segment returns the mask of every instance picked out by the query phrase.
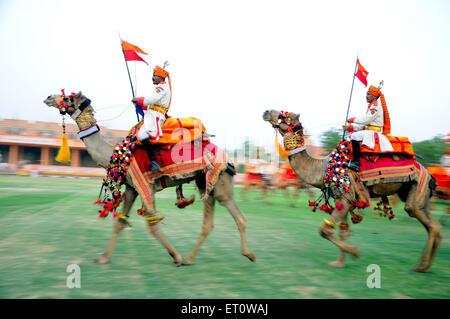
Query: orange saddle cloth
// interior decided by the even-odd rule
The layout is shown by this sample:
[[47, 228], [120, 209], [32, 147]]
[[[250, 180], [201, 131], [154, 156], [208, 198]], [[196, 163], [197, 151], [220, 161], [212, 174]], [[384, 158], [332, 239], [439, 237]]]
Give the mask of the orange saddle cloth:
[[[412, 145], [407, 137], [397, 137], [385, 134], [390, 142], [394, 150], [393, 152], [380, 152], [380, 145], [378, 140], [376, 137], [375, 145], [374, 149], [371, 149], [361, 143], [360, 142], [361, 148], [361, 153], [371, 153], [375, 155], [377, 153], [399, 154], [403, 154], [411, 156], [415, 159], [415, 153], [414, 153]], [[350, 147], [351, 149], [351, 143]]]
[[[153, 144], [167, 144], [172, 145], [180, 143], [187, 143], [202, 138], [202, 134], [206, 132], [206, 129], [203, 124], [201, 120], [193, 117], [185, 118], [178, 118], [168, 117], [162, 127], [163, 136], [158, 140], [151, 139], [150, 142]], [[141, 121], [136, 125], [131, 128], [129, 135], [133, 135], [134, 131], [138, 129], [142, 126], [143, 122]], [[136, 144], [141, 145], [141, 143], [138, 139]], [[203, 141], [208, 141], [210, 140], [204, 137]]]

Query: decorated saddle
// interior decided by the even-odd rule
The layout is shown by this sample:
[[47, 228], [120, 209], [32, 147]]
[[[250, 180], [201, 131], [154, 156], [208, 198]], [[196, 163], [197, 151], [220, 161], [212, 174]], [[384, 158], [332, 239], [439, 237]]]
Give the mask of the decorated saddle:
[[[393, 152], [380, 152], [380, 145], [377, 134], [375, 137], [375, 146], [373, 150], [360, 142], [361, 149], [361, 153], [376, 154], [399, 154], [409, 156], [415, 159], [415, 154], [412, 147], [411, 143], [407, 137], [397, 137], [385, 134], [385, 135], [391, 144], [394, 150]], [[352, 152], [352, 147], [350, 144], [350, 146]]]
[[[371, 186], [381, 183], [410, 182], [417, 182], [417, 198], [422, 199], [426, 193], [426, 189], [430, 184], [431, 178], [426, 169], [411, 156], [397, 156], [399, 159], [395, 159], [389, 154], [379, 154], [373, 153], [370, 155], [366, 154], [360, 158], [361, 164], [359, 172], [350, 171], [346, 165], [350, 161], [351, 145], [350, 141], [341, 141], [329, 155], [329, 163], [326, 169], [324, 180], [325, 185], [319, 198], [315, 202], [308, 202], [314, 212], [317, 208], [331, 214], [334, 208], [329, 201], [335, 199], [337, 209], [343, 209], [338, 199], [342, 196], [349, 200], [358, 209], [369, 207], [370, 203], [369, 199], [377, 197], [376, 194], [371, 194]], [[392, 210], [388, 206], [387, 198], [382, 198], [382, 202], [378, 203], [377, 206], [383, 205], [385, 215], [392, 219], [394, 216]], [[353, 223], [361, 222], [362, 217], [350, 210]], [[375, 208], [377, 211], [381, 208]]]
[[206, 199], [216, 183], [221, 172], [227, 168], [226, 154], [214, 144], [205, 139], [200, 139], [193, 142], [174, 144], [176, 145], [161, 145], [156, 152], [156, 160], [162, 169], [155, 172], [150, 171], [150, 162], [147, 152], [145, 148], [137, 146], [134, 152], [134, 157], [129, 166], [129, 172], [138, 191], [149, 210], [153, 207], [148, 183], [157, 183], [162, 188], [167, 188], [167, 178], [182, 179], [193, 177], [200, 171], [205, 174], [204, 179], [205, 191], [202, 195], [202, 200]]
[[[163, 136], [158, 140], [150, 139], [152, 144], [163, 144], [172, 145], [177, 144], [182, 142], [184, 143], [191, 142], [203, 137], [203, 133], [206, 133], [206, 129], [203, 124], [201, 120], [193, 117], [184, 118], [180, 118], [168, 117], [162, 126]], [[135, 135], [132, 133], [136, 132], [142, 126], [143, 122], [142, 121], [131, 128], [129, 135]], [[141, 142], [137, 140], [136, 144], [141, 146]]]
[[[157, 184], [161, 188], [167, 188], [168, 179], [186, 179], [196, 176], [199, 172], [203, 173], [198, 181], [203, 185], [202, 200], [207, 198], [214, 187], [221, 172], [228, 169], [226, 154], [209, 140], [204, 134], [206, 130], [201, 121], [195, 118], [168, 118], [162, 128], [164, 133], [163, 137], [156, 141], [151, 141], [156, 150], [156, 159], [161, 169], [153, 173], [150, 169], [151, 164], [146, 147], [141, 144], [139, 140], [134, 140], [135, 134], [142, 123], [141, 121], [131, 129], [128, 135], [122, 142], [115, 145], [110, 161], [106, 168], [106, 173], [98, 199], [95, 203], [103, 206], [99, 212], [99, 217], [106, 217], [109, 213], [113, 213], [114, 217], [121, 217], [117, 210], [125, 195], [120, 190], [129, 173], [137, 190], [147, 208], [153, 211], [153, 202], [150, 184]], [[230, 173], [234, 174], [232, 167]]]

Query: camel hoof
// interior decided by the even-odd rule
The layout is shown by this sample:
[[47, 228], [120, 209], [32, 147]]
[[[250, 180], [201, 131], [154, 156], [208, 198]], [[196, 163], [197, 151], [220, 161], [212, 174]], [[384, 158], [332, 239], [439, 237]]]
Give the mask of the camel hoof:
[[103, 256], [100, 257], [94, 260], [94, 263], [99, 264], [105, 264], [109, 263], [110, 260], [107, 258]]
[[351, 246], [345, 251], [348, 253], [357, 258], [361, 256], [360, 255], [358, 248], [355, 246]]
[[417, 272], [424, 273], [428, 272], [429, 268], [427, 265], [419, 264], [421, 265], [419, 265], [412, 269], [413, 271]]
[[191, 259], [187, 259], [187, 260], [182, 262], [182, 265], [185, 266], [189, 266], [193, 264], [193, 261]]
[[250, 261], [255, 262], [256, 259], [254, 254], [251, 252], [244, 253], [243, 251], [242, 255], [248, 258]]
[[329, 267], [336, 268], [342, 268], [346, 265], [344, 264], [346, 263], [338, 261], [335, 261], [331, 262], [327, 264]]

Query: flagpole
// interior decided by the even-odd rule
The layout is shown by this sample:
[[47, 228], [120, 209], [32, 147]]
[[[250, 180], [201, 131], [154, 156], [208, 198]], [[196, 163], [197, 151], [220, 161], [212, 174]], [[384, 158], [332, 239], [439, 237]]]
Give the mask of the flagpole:
[[[353, 88], [354, 86], [354, 81], [357, 69], [358, 57], [358, 55], [356, 60], [355, 67], [355, 68], [353, 76], [351, 91], [348, 106], [345, 120], [344, 125], [344, 127], [346, 123], [348, 118], [349, 110], [351, 102]], [[345, 129], [343, 130], [342, 141], [344, 141], [345, 135]]]
[[[133, 97], [134, 99], [135, 95], [134, 90], [132, 82], [128, 65], [126, 59], [125, 53], [123, 47], [122, 41], [119, 33], [119, 37], [122, 50], [124, 58], [124, 59], [126, 66], [128, 75]], [[136, 114], [138, 122], [139, 122], [139, 116], [136, 108]]]

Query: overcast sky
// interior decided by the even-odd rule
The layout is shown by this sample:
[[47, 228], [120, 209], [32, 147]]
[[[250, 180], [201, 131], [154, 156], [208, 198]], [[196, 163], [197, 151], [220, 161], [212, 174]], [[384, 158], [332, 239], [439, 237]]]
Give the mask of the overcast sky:
[[[129, 129], [137, 120], [131, 101], [132, 95], [118, 36], [150, 53], [143, 57], [151, 66], [138, 62], [128, 62], [138, 96], [144, 96], [150, 91], [152, 68], [168, 60], [172, 80], [173, 96], [170, 114], [175, 117], [196, 117], [201, 119], [209, 132], [217, 135], [213, 141], [223, 147], [231, 148], [249, 137], [256, 143], [272, 149], [274, 137], [273, 129], [261, 119], [265, 109], [285, 110], [299, 113], [303, 125], [317, 144], [321, 133], [332, 127], [341, 127], [344, 121], [349, 100], [356, 57], [369, 72], [369, 85], [384, 80], [384, 92], [391, 117], [392, 135], [409, 137], [414, 142], [450, 132], [450, 0], [398, 1], [247, 1], [243, 0], [211, 1], [130, 1], [47, 1], [0, 0], [0, 118], [9, 118], [61, 122], [61, 115], [42, 103], [46, 96], [57, 93], [64, 87], [68, 93], [81, 91], [92, 100], [98, 124], [117, 129]], [[349, 116], [357, 116], [365, 112], [367, 105], [364, 98], [367, 89], [356, 78]]]

